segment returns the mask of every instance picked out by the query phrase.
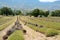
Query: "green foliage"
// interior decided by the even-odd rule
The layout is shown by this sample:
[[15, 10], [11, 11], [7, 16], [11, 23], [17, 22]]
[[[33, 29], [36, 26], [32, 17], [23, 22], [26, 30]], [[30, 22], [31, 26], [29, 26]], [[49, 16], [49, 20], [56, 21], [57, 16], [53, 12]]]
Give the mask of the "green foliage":
[[40, 10], [39, 15], [42, 16], [44, 15], [44, 11], [42, 10]]
[[49, 13], [49, 11], [45, 11], [44, 14], [45, 17], [48, 17]]
[[23, 33], [21, 30], [16, 30], [13, 34], [9, 36], [8, 40], [24, 40]]
[[14, 15], [12, 16], [17, 15], [22, 15], [21, 11], [19, 10], [11, 10], [13, 9], [6, 7], [4, 7], [0, 9], [0, 15], [4, 15], [8, 16], [9, 15]]
[[1, 7], [1, 15], [6, 15], [6, 16], [10, 15], [14, 14], [13, 13], [12, 9], [7, 7], [3, 7], [2, 9]]
[[60, 17], [60, 10], [54, 10], [56, 11], [52, 11], [51, 17], [52, 16]]
[[1, 8], [0, 10], [0, 16], [1, 14]]
[[[49, 10], [45, 11], [39, 9], [35, 9], [30, 12], [26, 14], [28, 15], [37, 17], [39, 14], [42, 18], [42, 16], [47, 17], [48, 17], [48, 16], [50, 13], [50, 11]], [[51, 17], [52, 16], [60, 17], [60, 10], [53, 10], [55, 11], [51, 11]]]
[[32, 15], [36, 17], [39, 15], [40, 10], [38, 9], [34, 9], [31, 14]]
[[16, 10], [14, 11], [15, 15], [21, 15], [23, 13], [19, 10]]
[[45, 11], [37, 9], [35, 9], [31, 12], [26, 14], [28, 15], [37, 17], [39, 14], [42, 18], [42, 16], [48, 17], [49, 13], [49, 11]]

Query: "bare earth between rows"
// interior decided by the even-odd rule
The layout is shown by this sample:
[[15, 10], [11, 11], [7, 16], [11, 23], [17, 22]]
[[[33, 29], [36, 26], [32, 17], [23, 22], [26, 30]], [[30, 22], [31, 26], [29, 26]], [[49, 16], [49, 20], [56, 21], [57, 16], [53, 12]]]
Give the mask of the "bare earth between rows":
[[[24, 39], [27, 40], [60, 40], [60, 35], [53, 37], [47, 37], [43, 34], [39, 32], [37, 32], [30, 28], [24, 25], [23, 24], [20, 20], [20, 24], [21, 23], [23, 27], [27, 32], [24, 36]], [[1, 31], [0, 32], [0, 40], [4, 40], [2, 38], [6, 33], [8, 30], [12, 28], [15, 23], [16, 22], [12, 23], [12, 25], [8, 26], [8, 27]]]
[[24, 25], [23, 25], [24, 24], [20, 21], [22, 25], [23, 27], [27, 32], [24, 36], [25, 40], [60, 40], [60, 35], [58, 35], [54, 37], [47, 37], [43, 34], [39, 32], [37, 32], [30, 28]]
[[15, 23], [14, 21], [13, 23], [6, 28], [4, 30], [0, 31], [0, 40], [3, 40], [3, 37], [9, 29], [11, 29]]

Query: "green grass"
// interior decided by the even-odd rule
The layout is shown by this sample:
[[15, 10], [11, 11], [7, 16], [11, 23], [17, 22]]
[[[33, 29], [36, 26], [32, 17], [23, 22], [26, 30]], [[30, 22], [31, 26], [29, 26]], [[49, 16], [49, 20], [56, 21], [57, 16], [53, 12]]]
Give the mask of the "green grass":
[[17, 30], [7, 38], [9, 39], [7, 40], [24, 40], [23, 33], [21, 30]]
[[59, 34], [57, 30], [55, 29], [43, 27], [44, 28], [38, 28], [38, 27], [33, 25], [27, 24], [27, 26], [28, 26], [36, 31], [37, 31], [44, 34], [48, 37], [58, 35]]
[[[32, 28], [32, 29], [36, 30], [46, 35], [46, 36], [55, 36], [56, 35], [59, 34], [59, 30], [60, 30], [60, 23], [59, 22], [55, 22], [56, 20], [59, 20], [57, 18], [55, 18], [56, 20], [53, 20], [54, 18], [51, 19], [51, 18], [35, 18], [34, 16], [32, 19], [31, 17], [23, 16], [21, 17], [22, 20], [26, 21], [26, 22], [29, 22], [34, 24], [38, 24], [39, 26], [42, 25], [43, 27], [41, 28], [38, 27], [38, 26], [34, 26], [35, 25], [27, 24], [28, 27]], [[45, 21], [49, 19], [49, 21]], [[53, 20], [54, 22], [51, 21]]]
[[[5, 20], [6, 22], [4, 22], [4, 24], [0, 25], [0, 31], [4, 29], [7, 27], [12, 24], [11, 23], [13, 23], [15, 21], [16, 17], [11, 18], [11, 20]], [[13, 18], [15, 18], [13, 19]]]
[[58, 35], [58, 31], [54, 29], [48, 29], [47, 31], [46, 29], [45, 35], [48, 37], [56, 35]]
[[[43, 18], [42, 17], [40, 21], [39, 19], [41, 18], [36, 18], [33, 20], [29, 19], [32, 20], [30, 21], [39, 25], [42, 25], [49, 28], [52, 28], [60, 30], [60, 23], [58, 22], [46, 21], [45, 22], [46, 17], [45, 19]], [[51, 18], [50, 20], [52, 20]], [[48, 19], [48, 18], [47, 17], [47, 19]], [[58, 19], [57, 18], [57, 20], [58, 20]]]
[[0, 25], [1, 25], [8, 21], [12, 19], [12, 17], [3, 17], [1, 18], [0, 19]]
[[[28, 22], [35, 24], [42, 25], [46, 27], [55, 29], [60, 30], [60, 22], [58, 22], [46, 21], [45, 20], [49, 18], [41, 18], [41, 21], [40, 18], [32, 18], [26, 17], [22, 19], [26, 20]], [[58, 20], [57, 17], [56, 20]], [[51, 18], [50, 20], [52, 20]], [[33, 19], [35, 20], [32, 20]]]

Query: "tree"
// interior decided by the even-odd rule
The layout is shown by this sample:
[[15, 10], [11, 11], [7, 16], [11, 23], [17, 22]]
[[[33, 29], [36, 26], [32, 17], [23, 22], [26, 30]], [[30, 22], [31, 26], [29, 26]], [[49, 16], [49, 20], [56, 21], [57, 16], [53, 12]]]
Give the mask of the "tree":
[[42, 10], [40, 10], [39, 14], [41, 18], [44, 14], [44, 11]]
[[12, 15], [14, 16], [15, 15], [20, 15], [21, 14], [22, 16], [22, 12], [19, 10], [12, 10], [12, 9], [7, 7], [3, 7], [2, 9], [1, 7], [1, 15], [7, 15], [5, 16]]
[[52, 16], [60, 17], [60, 10], [54, 10], [56, 11], [52, 11], [51, 17]]
[[0, 10], [0, 16], [1, 14], [1, 8]]
[[45, 17], [48, 17], [49, 13], [49, 11], [45, 11], [44, 14]]
[[14, 14], [13, 13], [12, 9], [7, 7], [3, 7], [2, 9], [1, 7], [1, 15], [6, 15], [6, 16], [10, 15]]
[[38, 17], [36, 16], [40, 15], [40, 17], [45, 16], [46, 18], [49, 14], [49, 11], [45, 11], [37, 9], [35, 9], [31, 12], [27, 13], [27, 15]]
[[32, 15], [36, 17], [39, 15], [40, 10], [38, 9], [34, 9], [31, 14]]
[[20, 10], [17, 10], [16, 13], [16, 15], [18, 15], [22, 14]]

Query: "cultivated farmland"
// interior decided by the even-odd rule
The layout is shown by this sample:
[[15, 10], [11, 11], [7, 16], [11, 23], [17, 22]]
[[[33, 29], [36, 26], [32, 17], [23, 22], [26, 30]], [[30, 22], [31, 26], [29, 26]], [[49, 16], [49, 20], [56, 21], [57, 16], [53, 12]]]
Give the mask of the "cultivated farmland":
[[[46, 17], [48, 18], [45, 17], [41, 18], [37, 17], [33, 17], [25, 16], [21, 16], [20, 19], [23, 23], [23, 24], [27, 26], [33, 30], [35, 30], [37, 32], [44, 34], [46, 37], [52, 37], [52, 40], [54, 40], [53, 37], [57, 37], [55, 36], [60, 35], [60, 19], [59, 17]], [[49, 40], [48, 38], [46, 39]], [[59, 20], [57, 20], [58, 18]], [[57, 40], [57, 38], [55, 39]], [[51, 40], [51, 39], [50, 38], [50, 40]]]
[[[36, 17], [24, 16], [20, 15], [22, 16], [0, 16], [0, 34], [1, 32], [0, 36], [0, 40], [59, 40], [60, 39], [60, 18], [58, 17]], [[59, 20], [57, 20], [58, 18]], [[1, 23], [1, 21], [2, 21], [2, 22]]]

